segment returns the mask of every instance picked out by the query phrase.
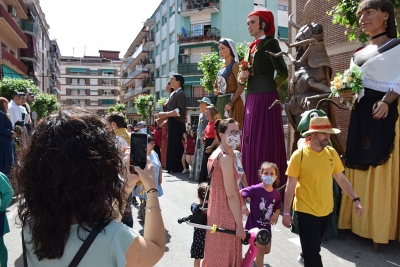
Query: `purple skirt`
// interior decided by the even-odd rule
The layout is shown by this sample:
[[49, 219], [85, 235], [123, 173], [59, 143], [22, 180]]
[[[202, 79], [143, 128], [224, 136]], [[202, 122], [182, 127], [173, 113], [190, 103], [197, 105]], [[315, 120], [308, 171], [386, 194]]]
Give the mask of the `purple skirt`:
[[285, 144], [281, 106], [277, 105], [270, 109], [267, 108], [279, 97], [277, 91], [272, 92], [252, 94], [246, 95], [242, 133], [242, 142], [241, 147], [243, 168], [244, 168], [249, 186], [260, 183], [260, 178], [258, 171], [262, 163], [266, 161], [277, 164], [280, 172], [279, 174], [280, 186], [286, 184], [287, 178], [285, 174], [287, 168], [287, 164]]

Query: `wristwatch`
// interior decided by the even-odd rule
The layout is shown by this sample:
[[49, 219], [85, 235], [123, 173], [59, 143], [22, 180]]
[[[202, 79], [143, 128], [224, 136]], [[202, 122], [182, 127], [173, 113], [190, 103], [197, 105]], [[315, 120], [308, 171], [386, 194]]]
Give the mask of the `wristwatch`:
[[359, 197], [357, 197], [353, 199], [353, 202], [357, 201], [361, 201]]

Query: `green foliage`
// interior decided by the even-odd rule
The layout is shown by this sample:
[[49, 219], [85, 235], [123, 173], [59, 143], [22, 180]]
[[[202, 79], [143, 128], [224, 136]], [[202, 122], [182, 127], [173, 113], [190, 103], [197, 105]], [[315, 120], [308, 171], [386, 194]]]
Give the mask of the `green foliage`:
[[160, 106], [162, 106], [167, 102], [168, 98], [164, 97], [160, 98], [157, 102]]
[[111, 113], [116, 111], [121, 113], [125, 114], [125, 104], [123, 103], [116, 103], [115, 105], [108, 108], [108, 113]]
[[[339, 24], [346, 27], [348, 29], [343, 33], [348, 36], [349, 42], [357, 39], [361, 42], [365, 43], [368, 39], [368, 35], [359, 31], [358, 19], [356, 15], [357, 8], [360, 1], [356, 0], [338, 0], [338, 4], [333, 6], [331, 10], [326, 13], [333, 17], [333, 24]], [[399, 14], [400, 0], [390, 0], [394, 6], [395, 9], [395, 13]], [[359, 36], [356, 35], [360, 32]]]
[[222, 67], [223, 63], [217, 52], [214, 52], [206, 54], [202, 54], [201, 59], [198, 63], [198, 69], [202, 71], [203, 72], [203, 76], [200, 80], [201, 85], [205, 88], [206, 91], [213, 92], [213, 86], [219, 69]]
[[34, 101], [31, 106], [31, 109], [37, 113], [38, 114], [38, 118], [41, 119], [57, 111], [59, 107], [56, 96], [52, 94], [38, 94], [37, 96], [36, 94]]
[[36, 96], [39, 92], [39, 88], [34, 84], [32, 80], [19, 79], [15, 79], [7, 77], [2, 80], [0, 80], [0, 96], [7, 98], [8, 100], [12, 100], [11, 99], [14, 94], [14, 91], [23, 92], [27, 93], [27, 88], [30, 88], [32, 93]]
[[[154, 107], [154, 101], [155, 97], [154, 94], [150, 94], [146, 95], [140, 95], [134, 99], [135, 106], [137, 110], [137, 113], [141, 115], [142, 116], [142, 120], [146, 120], [152, 109], [153, 111]], [[150, 108], [148, 105], [148, 101], [150, 100], [152, 101], [152, 105]]]
[[238, 54], [239, 62], [241, 62], [247, 52], [249, 48], [249, 44], [248, 42], [244, 42], [242, 43], [237, 43], [236, 45], [236, 49]]

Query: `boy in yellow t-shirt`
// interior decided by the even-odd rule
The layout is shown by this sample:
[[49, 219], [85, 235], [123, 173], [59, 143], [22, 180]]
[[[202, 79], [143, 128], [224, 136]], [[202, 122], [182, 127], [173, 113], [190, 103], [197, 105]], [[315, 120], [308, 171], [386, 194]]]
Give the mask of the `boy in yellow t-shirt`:
[[360, 201], [343, 173], [344, 168], [337, 153], [333, 148], [328, 146], [330, 135], [340, 133], [340, 130], [331, 127], [331, 125], [327, 117], [315, 117], [310, 120], [310, 127], [302, 136], [310, 135], [310, 141], [292, 154], [286, 174], [288, 177], [286, 189], [285, 193], [284, 210], [282, 222], [288, 229], [293, 222], [289, 212], [294, 194], [293, 208], [297, 213], [299, 235], [302, 248], [302, 252], [299, 261], [307, 266], [322, 267], [322, 261], [319, 253], [322, 240], [324, 239], [330, 223], [333, 209], [332, 174], [344, 192], [353, 199], [356, 214], [361, 218], [363, 214], [363, 208]]

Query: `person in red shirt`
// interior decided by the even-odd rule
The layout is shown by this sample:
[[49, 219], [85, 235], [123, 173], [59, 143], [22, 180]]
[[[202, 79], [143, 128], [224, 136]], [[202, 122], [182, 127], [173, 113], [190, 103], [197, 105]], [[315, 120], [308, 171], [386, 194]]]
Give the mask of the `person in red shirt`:
[[199, 180], [199, 184], [203, 182], [207, 182], [207, 178], [208, 174], [207, 167], [208, 159], [209, 157], [216, 148], [218, 144], [218, 141], [216, 137], [216, 132], [214, 127], [215, 121], [219, 118], [219, 114], [217, 109], [213, 106], [208, 106], [206, 109], [205, 114], [206, 118], [208, 121], [208, 123], [204, 131], [204, 138], [203, 142], [202, 142], [205, 148], [203, 158], [201, 170]]
[[186, 141], [185, 156], [185, 160], [189, 166], [189, 168], [191, 168], [193, 160], [195, 150], [196, 140], [196, 135], [194, 132], [194, 130], [190, 130], [189, 134], [187, 136]]

